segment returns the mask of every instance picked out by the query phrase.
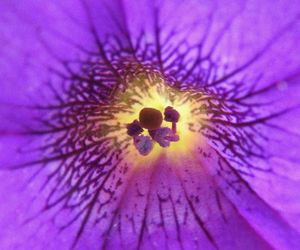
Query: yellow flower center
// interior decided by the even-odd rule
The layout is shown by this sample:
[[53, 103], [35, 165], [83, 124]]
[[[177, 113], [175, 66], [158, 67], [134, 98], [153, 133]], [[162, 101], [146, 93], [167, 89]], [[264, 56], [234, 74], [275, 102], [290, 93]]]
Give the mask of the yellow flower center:
[[[139, 78], [139, 81], [134, 81], [130, 83], [130, 87], [127, 88], [125, 92], [119, 93], [116, 99], [121, 112], [115, 114], [116, 121], [121, 124], [121, 128], [118, 133], [118, 139], [125, 137], [131, 142], [128, 148], [129, 152], [128, 156], [135, 162], [155, 161], [160, 156], [164, 154], [175, 159], [179, 156], [187, 153], [200, 143], [199, 138], [195, 133], [201, 124], [201, 118], [204, 114], [197, 114], [193, 110], [199, 109], [199, 94], [191, 91], [181, 91], [173, 88], [167, 85], [162, 81], [154, 81], [146, 80], [141, 82]], [[181, 139], [176, 142], [171, 142], [169, 147], [163, 148], [156, 143], [154, 145], [153, 149], [149, 155], [145, 156], [140, 155], [134, 146], [133, 140], [126, 134], [126, 125], [139, 118], [140, 111], [147, 107], [150, 107], [164, 113], [164, 109], [169, 106], [174, 107], [179, 112], [180, 118], [176, 125], [177, 125], [177, 133]], [[160, 127], [172, 127], [172, 123], [164, 121], [163, 122]]]

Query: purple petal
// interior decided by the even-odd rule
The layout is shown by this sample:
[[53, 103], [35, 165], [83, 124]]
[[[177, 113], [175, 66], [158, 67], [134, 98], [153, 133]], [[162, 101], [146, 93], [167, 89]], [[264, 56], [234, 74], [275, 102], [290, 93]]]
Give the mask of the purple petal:
[[[0, 2], [0, 59], [1, 90], [0, 95], [0, 166], [6, 171], [0, 172], [0, 249], [66, 249], [72, 246], [77, 249], [297, 249], [300, 244], [300, 207], [299, 136], [300, 103], [299, 76], [300, 65], [298, 56], [300, 49], [298, 45], [300, 30], [298, 1], [281, 2], [252, 0], [247, 2], [241, 1], [96, 1], [12, 1]], [[187, 94], [186, 103], [193, 102], [186, 114], [182, 114], [178, 126], [180, 140], [168, 148], [150, 151], [150, 137], [135, 148], [131, 137], [127, 137], [125, 125], [137, 118], [132, 116], [138, 103], [147, 104], [149, 96], [164, 96], [146, 85], [146, 79], [177, 91], [174, 97], [168, 88], [169, 100]], [[184, 141], [185, 132], [192, 133], [188, 141]], [[161, 137], [158, 141], [165, 145]]]

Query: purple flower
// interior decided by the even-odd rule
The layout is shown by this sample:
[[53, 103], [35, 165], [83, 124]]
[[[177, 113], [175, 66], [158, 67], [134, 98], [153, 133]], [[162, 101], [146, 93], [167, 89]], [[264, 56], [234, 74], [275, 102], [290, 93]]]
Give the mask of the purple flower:
[[[76, 1], [29, 1], [5, 0], [0, 3], [0, 74], [1, 78], [0, 107], [0, 201], [0, 249], [241, 249], [297, 249], [300, 245], [300, 173], [299, 169], [300, 79], [299, 41], [300, 37], [299, 1], [145, 1], [80, 0]], [[168, 118], [180, 139], [165, 147], [164, 135], [143, 131], [138, 127], [128, 127], [146, 106], [160, 115], [158, 131], [171, 132], [170, 123], [162, 120], [161, 115], [167, 107], [173, 107], [181, 118], [177, 121]], [[147, 116], [147, 124], [158, 123]]]

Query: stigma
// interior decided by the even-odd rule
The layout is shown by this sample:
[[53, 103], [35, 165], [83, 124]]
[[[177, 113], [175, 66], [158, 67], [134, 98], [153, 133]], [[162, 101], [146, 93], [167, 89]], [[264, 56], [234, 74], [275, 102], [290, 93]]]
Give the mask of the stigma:
[[[153, 108], [147, 107], [142, 109], [139, 113], [139, 120], [135, 120], [131, 123], [127, 125], [127, 134], [132, 137], [135, 147], [140, 154], [145, 156], [151, 153], [153, 148], [153, 144], [156, 143], [160, 146], [164, 148], [169, 147], [171, 142], [175, 142], [179, 141], [179, 136], [176, 132], [176, 124], [179, 120], [180, 116], [179, 112], [172, 107], [169, 106], [164, 109], [164, 119], [160, 110]], [[163, 120], [172, 124], [171, 128], [162, 126]], [[148, 132], [148, 136], [143, 134], [145, 128]]]

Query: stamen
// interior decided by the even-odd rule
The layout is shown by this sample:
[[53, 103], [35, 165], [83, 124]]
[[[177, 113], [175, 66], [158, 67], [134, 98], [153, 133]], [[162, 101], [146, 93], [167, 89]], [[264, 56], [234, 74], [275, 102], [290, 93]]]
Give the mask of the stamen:
[[137, 149], [138, 150], [140, 154], [145, 156], [149, 154], [152, 151], [153, 147], [153, 143], [150, 137], [149, 136], [139, 135], [134, 137], [134, 144]]
[[173, 122], [177, 123], [179, 121], [180, 115], [178, 111], [177, 111], [172, 107], [169, 106], [165, 108], [164, 114], [165, 118], [164, 119], [169, 122]]
[[[176, 124], [179, 120], [180, 116], [180, 114], [172, 107], [169, 106], [165, 108], [164, 114], [165, 118], [164, 117], [165, 121], [172, 122], [172, 128], [173, 134], [176, 134], [177, 130]], [[179, 136], [178, 139], [179, 141]]]
[[169, 147], [170, 145], [170, 141], [166, 138], [168, 138], [168, 136], [172, 134], [172, 130], [170, 128], [166, 127], [162, 128], [160, 128], [157, 130], [156, 131], [154, 138], [155, 141], [159, 143], [158, 144], [162, 147]]
[[138, 120], [134, 120], [134, 121], [126, 126], [127, 130], [127, 134], [130, 136], [137, 136], [143, 132], [144, 131], [140, 124]]
[[[157, 142], [161, 147], [165, 148], [170, 146], [170, 142], [175, 142], [179, 141], [179, 135], [176, 134], [176, 124], [179, 120], [180, 116], [179, 112], [172, 107], [169, 106], [165, 108], [164, 115], [164, 120], [168, 122], [172, 122], [172, 129], [168, 127], [161, 127], [163, 120], [162, 114], [159, 110], [152, 108], [144, 108], [140, 111], [139, 116], [139, 121], [135, 120], [131, 123], [127, 125], [127, 134], [133, 137], [135, 147], [141, 155], [148, 155], [151, 151], [153, 147], [153, 142]], [[139, 135], [144, 132], [143, 128], [145, 128], [148, 130], [149, 136]]]

